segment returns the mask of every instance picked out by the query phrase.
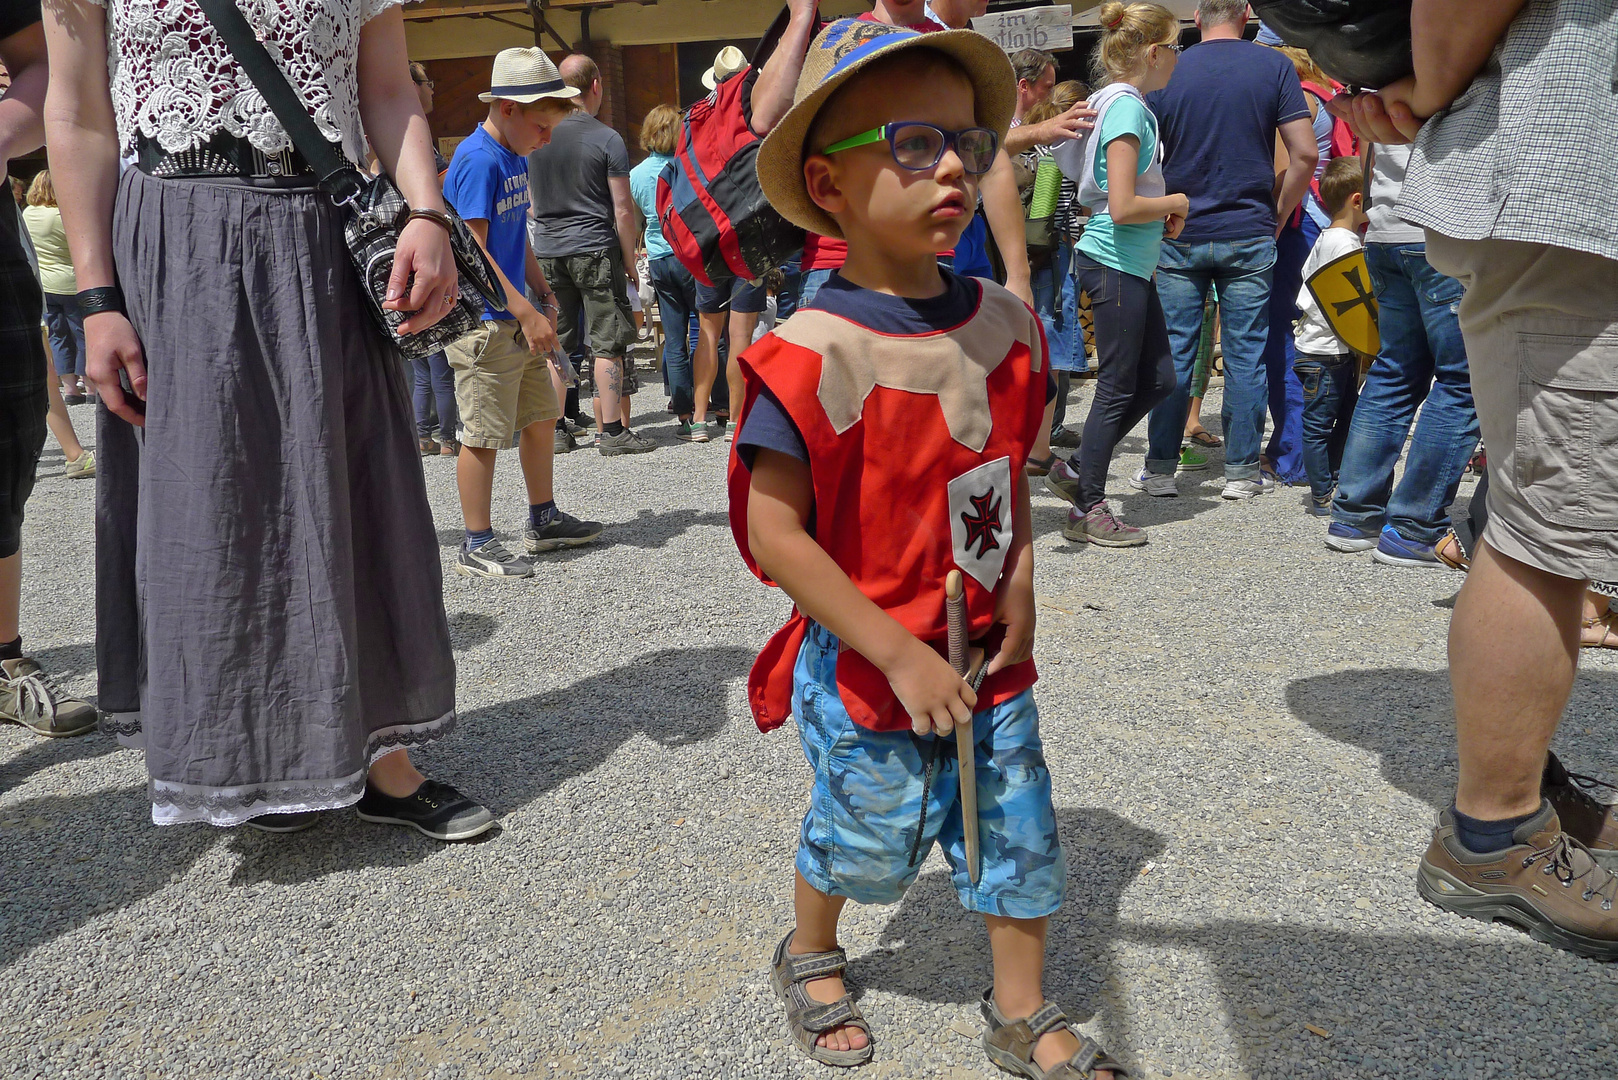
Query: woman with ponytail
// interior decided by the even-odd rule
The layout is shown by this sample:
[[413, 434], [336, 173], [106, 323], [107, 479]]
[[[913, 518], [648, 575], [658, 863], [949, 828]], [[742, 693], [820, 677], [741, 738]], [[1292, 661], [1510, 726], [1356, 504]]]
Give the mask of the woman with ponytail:
[[[1146, 531], [1121, 522], [1104, 499], [1108, 471], [1117, 442], [1176, 387], [1176, 373], [1163, 312], [1153, 280], [1162, 239], [1178, 235], [1190, 206], [1185, 194], [1166, 194], [1157, 121], [1145, 103], [1144, 94], [1166, 86], [1178, 58], [1179, 21], [1157, 3], [1114, 3], [1101, 7], [1102, 36], [1095, 53], [1098, 79], [1107, 83], [1090, 101], [1097, 114], [1094, 131], [1085, 140], [1060, 146], [1055, 153], [1064, 173], [1079, 182], [1079, 200], [1093, 212], [1073, 257], [1080, 286], [1091, 297], [1099, 374], [1080, 449], [1073, 459], [1054, 467], [1047, 478], [1048, 488], [1073, 504], [1064, 536], [1110, 548], [1144, 545]], [[1135, 477], [1131, 485], [1149, 491], [1153, 477]]]

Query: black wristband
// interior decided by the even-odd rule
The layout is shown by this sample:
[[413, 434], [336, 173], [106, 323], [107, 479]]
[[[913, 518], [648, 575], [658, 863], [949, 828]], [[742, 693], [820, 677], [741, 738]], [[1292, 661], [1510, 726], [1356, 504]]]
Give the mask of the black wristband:
[[113, 285], [82, 290], [76, 294], [76, 300], [82, 317], [110, 311], [126, 315], [124, 296], [119, 286]]

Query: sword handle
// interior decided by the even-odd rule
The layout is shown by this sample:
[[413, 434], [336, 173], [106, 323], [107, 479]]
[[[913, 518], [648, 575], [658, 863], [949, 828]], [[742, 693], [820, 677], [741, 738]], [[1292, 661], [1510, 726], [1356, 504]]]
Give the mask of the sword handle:
[[951, 570], [947, 576], [945, 586], [946, 599], [945, 603], [949, 662], [956, 672], [964, 678], [968, 670], [968, 633], [963, 576], [959, 570]]

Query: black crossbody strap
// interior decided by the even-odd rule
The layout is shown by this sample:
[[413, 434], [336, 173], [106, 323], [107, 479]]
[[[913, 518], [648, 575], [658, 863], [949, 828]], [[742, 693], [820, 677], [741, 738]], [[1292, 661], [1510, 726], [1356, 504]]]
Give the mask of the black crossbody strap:
[[321, 132], [309, 114], [303, 101], [258, 38], [233, 0], [198, 0], [199, 5], [244, 72], [260, 93], [296, 148], [315, 170], [321, 187], [339, 203], [348, 201], [360, 192], [364, 182], [357, 170]]

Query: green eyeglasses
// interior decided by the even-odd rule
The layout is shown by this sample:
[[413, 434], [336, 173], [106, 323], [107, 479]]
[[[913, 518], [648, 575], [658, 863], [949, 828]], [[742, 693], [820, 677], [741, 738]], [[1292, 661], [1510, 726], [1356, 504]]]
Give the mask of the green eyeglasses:
[[910, 171], [926, 171], [936, 167], [947, 149], [953, 147], [961, 159], [966, 173], [976, 175], [986, 174], [993, 165], [998, 147], [998, 135], [989, 129], [975, 127], [957, 131], [948, 131], [932, 125], [918, 122], [893, 122], [825, 147], [823, 153], [829, 155], [858, 147], [886, 141], [897, 164]]

